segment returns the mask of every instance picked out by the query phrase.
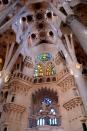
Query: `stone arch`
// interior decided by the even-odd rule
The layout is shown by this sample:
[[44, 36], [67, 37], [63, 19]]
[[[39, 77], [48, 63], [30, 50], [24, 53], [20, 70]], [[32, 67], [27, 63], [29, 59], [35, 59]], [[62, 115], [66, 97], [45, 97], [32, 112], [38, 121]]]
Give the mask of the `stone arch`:
[[[38, 84], [37, 87], [34, 88], [34, 87], [30, 89], [31, 91], [30, 90], [31, 94], [31, 97], [32, 101], [30, 106], [31, 108], [31, 110], [29, 114], [30, 114], [30, 120], [34, 122], [34, 120], [36, 121], [40, 119], [38, 118], [42, 118], [44, 117], [40, 113], [40, 111], [44, 109], [43, 106], [42, 101], [43, 103], [44, 98], [48, 98], [48, 99], [52, 100], [52, 104], [47, 106], [46, 111], [47, 109], [50, 114], [51, 109], [53, 109], [57, 112], [56, 113], [55, 119], [56, 118], [60, 120], [60, 118], [56, 117], [57, 116], [59, 116], [57, 114], [61, 113], [60, 112], [60, 110], [58, 106], [59, 101], [58, 96], [59, 96], [57, 87], [55, 90], [52, 86], [51, 84], [50, 87], [48, 83], [48, 85], [46, 84], [43, 86], [42, 86]], [[48, 115], [47, 119], [51, 120], [50, 119], [50, 117]], [[35, 119], [33, 119], [32, 115], [33, 116], [35, 116]], [[56, 83], [55, 86], [57, 86]], [[46, 117], [43, 118], [45, 119]]]
[[[46, 85], [40, 86], [42, 85], [36, 85], [36, 87], [32, 87], [30, 90], [31, 94], [35, 94], [35, 92], [37, 92], [42, 89], [46, 88], [48, 90], [55, 92], [57, 92], [57, 96], [59, 96], [59, 90], [57, 89], [59, 89], [57, 85], [55, 84], [54, 86], [50, 85]], [[54, 87], [55, 85], [55, 89]]]

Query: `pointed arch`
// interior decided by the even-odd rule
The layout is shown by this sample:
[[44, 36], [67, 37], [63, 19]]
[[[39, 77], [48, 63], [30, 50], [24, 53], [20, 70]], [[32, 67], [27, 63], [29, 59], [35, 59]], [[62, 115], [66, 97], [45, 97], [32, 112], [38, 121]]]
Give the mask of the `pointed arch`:
[[44, 68], [42, 63], [40, 62], [35, 66], [34, 71], [34, 77], [37, 77], [44, 76]]
[[46, 76], [48, 76], [56, 74], [56, 72], [54, 64], [51, 62], [47, 62], [46, 66], [45, 71]]

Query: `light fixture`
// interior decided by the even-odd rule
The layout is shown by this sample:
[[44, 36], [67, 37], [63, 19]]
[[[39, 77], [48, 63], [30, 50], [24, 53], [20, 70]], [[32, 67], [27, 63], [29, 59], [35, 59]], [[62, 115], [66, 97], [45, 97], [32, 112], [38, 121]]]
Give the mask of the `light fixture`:
[[4, 80], [5, 83], [8, 82], [9, 78], [9, 76], [7, 75]]
[[81, 66], [78, 62], [76, 65], [76, 69], [80, 69], [81, 67]]
[[2, 74], [0, 71], [0, 76], [1, 78]]
[[0, 64], [2, 64], [2, 58], [0, 58]]

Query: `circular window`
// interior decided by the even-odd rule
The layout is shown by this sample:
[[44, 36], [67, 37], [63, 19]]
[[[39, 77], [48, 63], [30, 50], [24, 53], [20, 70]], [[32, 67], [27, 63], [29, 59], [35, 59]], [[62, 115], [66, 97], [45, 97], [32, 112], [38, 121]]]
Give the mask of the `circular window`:
[[52, 100], [46, 97], [45, 97], [42, 102], [42, 103], [46, 103], [44, 104], [48, 105], [52, 104]]

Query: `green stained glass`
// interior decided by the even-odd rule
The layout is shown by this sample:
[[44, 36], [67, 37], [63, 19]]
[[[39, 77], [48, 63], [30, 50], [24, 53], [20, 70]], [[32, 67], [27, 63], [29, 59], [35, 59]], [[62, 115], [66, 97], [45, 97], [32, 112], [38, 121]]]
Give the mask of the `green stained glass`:
[[43, 54], [39, 54], [37, 57], [38, 60], [43, 61], [49, 61], [52, 57], [53, 56], [49, 53], [41, 53]]

